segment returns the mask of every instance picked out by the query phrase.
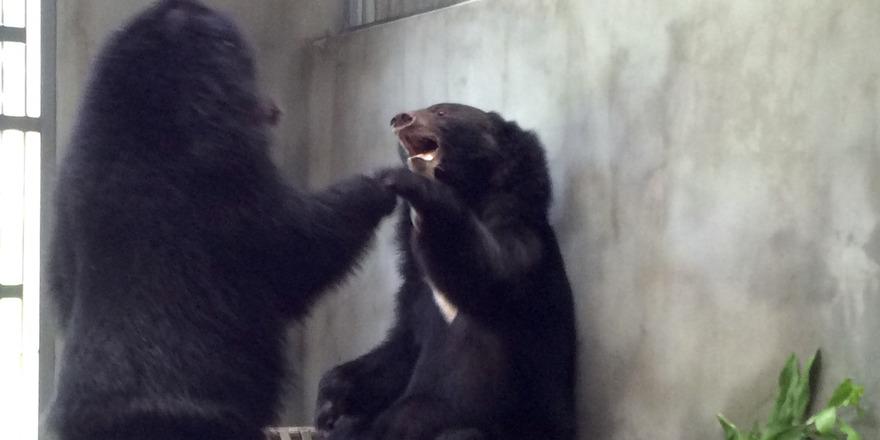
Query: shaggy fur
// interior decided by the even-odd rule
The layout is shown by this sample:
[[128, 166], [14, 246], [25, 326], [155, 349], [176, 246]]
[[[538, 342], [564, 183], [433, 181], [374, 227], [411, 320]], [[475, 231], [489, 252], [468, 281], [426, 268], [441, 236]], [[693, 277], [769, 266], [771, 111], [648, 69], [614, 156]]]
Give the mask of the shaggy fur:
[[202, 439], [260, 439], [262, 428], [272, 422], [284, 368], [283, 337], [288, 321], [302, 316], [321, 291], [342, 279], [365, 249], [380, 219], [393, 210], [396, 198], [373, 179], [358, 176], [315, 194], [305, 194], [284, 184], [268, 156], [268, 123], [277, 116], [258, 96], [251, 51], [232, 22], [192, 0], [164, 0], [137, 17], [111, 38], [97, 59], [61, 171], [57, 194], [57, 229], [53, 244], [51, 289], [58, 308], [65, 339], [56, 396], [48, 421], [62, 440], [133, 439], [167, 440]]
[[[398, 230], [403, 284], [397, 295], [397, 320], [384, 342], [368, 354], [330, 370], [320, 381], [316, 426], [330, 433], [330, 439], [411, 440], [457, 440], [533, 438], [571, 440], [575, 434], [574, 407], [576, 341], [572, 297], [557, 242], [547, 219], [551, 185], [542, 148], [536, 136], [497, 115], [458, 104], [443, 104], [397, 116], [392, 121], [412, 169], [386, 170], [381, 177], [386, 186], [403, 198], [409, 206], [400, 219]], [[413, 165], [418, 156], [436, 160], [430, 168]], [[446, 317], [440, 311], [452, 309]]]

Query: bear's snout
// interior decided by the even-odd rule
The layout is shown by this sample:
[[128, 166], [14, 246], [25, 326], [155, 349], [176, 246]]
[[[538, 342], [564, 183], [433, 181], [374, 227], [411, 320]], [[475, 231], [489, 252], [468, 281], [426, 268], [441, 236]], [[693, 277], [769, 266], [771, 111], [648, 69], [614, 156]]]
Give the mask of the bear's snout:
[[391, 127], [396, 130], [399, 130], [405, 128], [410, 125], [416, 120], [410, 113], [403, 112], [396, 115], [391, 119]]

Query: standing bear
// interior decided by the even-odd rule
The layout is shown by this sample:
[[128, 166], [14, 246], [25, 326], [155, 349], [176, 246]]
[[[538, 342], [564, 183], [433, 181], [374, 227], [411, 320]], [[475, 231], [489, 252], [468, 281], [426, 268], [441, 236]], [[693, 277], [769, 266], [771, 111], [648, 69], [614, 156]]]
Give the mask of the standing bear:
[[558, 245], [547, 219], [551, 190], [543, 149], [536, 136], [498, 115], [460, 104], [438, 104], [422, 110], [399, 114], [390, 121], [409, 169], [388, 170], [379, 174], [384, 185], [408, 203], [397, 227], [403, 283], [397, 295], [397, 317], [384, 342], [367, 354], [329, 370], [320, 381], [315, 425], [333, 440], [424, 440], [541, 438], [551, 440], [572, 440], [575, 435], [574, 407], [576, 340], [572, 295]]
[[50, 282], [65, 337], [55, 399], [47, 419], [60, 440], [263, 440], [263, 428], [273, 422], [284, 370], [284, 336], [288, 321], [303, 316], [321, 292], [344, 277], [365, 249], [381, 219], [395, 209], [396, 197], [372, 178], [355, 177], [312, 195], [285, 185], [269, 158], [269, 127], [278, 113], [259, 96], [251, 50], [231, 21], [193, 0], [162, 0], [130, 22], [111, 38], [96, 60], [61, 171], [57, 192], [57, 221], [53, 243]]

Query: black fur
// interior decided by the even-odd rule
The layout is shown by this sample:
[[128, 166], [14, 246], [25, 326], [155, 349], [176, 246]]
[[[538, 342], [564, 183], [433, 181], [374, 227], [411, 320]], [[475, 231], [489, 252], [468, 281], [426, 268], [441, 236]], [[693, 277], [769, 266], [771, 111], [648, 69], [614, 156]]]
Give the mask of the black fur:
[[369, 177], [352, 178], [317, 194], [304, 194], [284, 184], [268, 156], [268, 124], [275, 116], [259, 99], [251, 51], [232, 22], [192, 0], [164, 0], [143, 13], [112, 37], [97, 59], [61, 172], [57, 193], [57, 230], [53, 244], [51, 289], [58, 306], [65, 339], [56, 396], [48, 421], [62, 440], [130, 439], [171, 440], [198, 439], [259, 439], [262, 428], [272, 422], [283, 373], [283, 337], [288, 320], [302, 316], [321, 291], [342, 279], [365, 249], [380, 219], [394, 209], [395, 196]]
[[[542, 148], [536, 136], [495, 114], [456, 104], [441, 104], [403, 116], [415, 119], [413, 132], [397, 134], [413, 143], [411, 150], [428, 138], [438, 145], [443, 158], [432, 179], [402, 168], [381, 173], [382, 181], [418, 213], [415, 228], [408, 208], [403, 214], [398, 228], [404, 282], [397, 296], [397, 320], [384, 342], [368, 354], [330, 370], [320, 381], [316, 420], [318, 428], [330, 432], [330, 439], [413, 440], [542, 438], [552, 440], [572, 440], [575, 435], [574, 405], [576, 344], [572, 296], [557, 242], [547, 218], [550, 195], [550, 183]], [[439, 313], [426, 277], [458, 308], [458, 315], [449, 325]]]

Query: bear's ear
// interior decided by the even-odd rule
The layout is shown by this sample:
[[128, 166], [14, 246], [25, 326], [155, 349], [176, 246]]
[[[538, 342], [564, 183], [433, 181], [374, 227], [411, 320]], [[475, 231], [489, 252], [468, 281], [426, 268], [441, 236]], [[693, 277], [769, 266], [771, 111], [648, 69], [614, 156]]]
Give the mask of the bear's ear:
[[505, 156], [502, 166], [497, 167], [492, 177], [493, 186], [508, 188], [512, 193], [516, 193], [523, 203], [538, 214], [543, 215], [549, 207], [550, 195], [550, 181], [543, 146], [535, 133], [521, 128], [515, 121], [506, 121], [498, 114], [490, 113], [496, 131], [495, 135], [497, 143]]
[[508, 123], [499, 113], [495, 112], [488, 112], [487, 114], [491, 123], [492, 127], [496, 130], [497, 134], [501, 135], [505, 129]]
[[529, 138], [529, 134], [519, 127], [517, 122], [505, 120], [499, 113], [491, 112], [489, 115], [494, 131], [495, 141], [504, 149], [514, 147], [518, 144]]
[[492, 128], [492, 137], [500, 150], [510, 152], [511, 147], [515, 149], [515, 145], [520, 141], [523, 131], [516, 122], [506, 120], [499, 114], [495, 112], [488, 113]]

